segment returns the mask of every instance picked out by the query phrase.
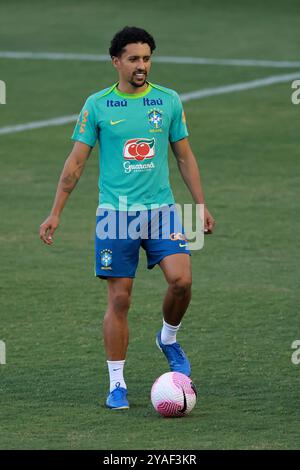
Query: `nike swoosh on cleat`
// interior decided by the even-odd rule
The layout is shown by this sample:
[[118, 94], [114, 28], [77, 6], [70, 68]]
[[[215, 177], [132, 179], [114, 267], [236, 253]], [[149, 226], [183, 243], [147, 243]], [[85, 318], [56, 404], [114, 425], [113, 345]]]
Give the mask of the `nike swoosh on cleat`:
[[178, 410], [181, 413], [185, 413], [187, 409], [187, 402], [185, 392], [183, 388], [182, 388], [184, 400], [183, 408]]
[[117, 368], [119, 369], [113, 369], [113, 371], [117, 371], [121, 369], [122, 368]]
[[120, 119], [122, 120], [114, 121], [110, 120], [110, 124], [113, 125], [115, 125], [121, 122], [126, 121], [126, 119]]

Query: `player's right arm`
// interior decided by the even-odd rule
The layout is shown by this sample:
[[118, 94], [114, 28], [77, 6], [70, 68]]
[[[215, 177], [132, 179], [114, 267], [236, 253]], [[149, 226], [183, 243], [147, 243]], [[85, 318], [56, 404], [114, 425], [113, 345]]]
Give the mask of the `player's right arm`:
[[87, 160], [91, 152], [92, 147], [82, 142], [76, 141], [71, 152], [65, 162], [65, 164], [60, 177], [53, 206], [49, 216], [47, 218], [40, 226], [40, 238], [45, 244], [50, 245], [53, 243], [53, 235], [59, 224], [60, 216], [67, 201], [69, 196], [75, 187], [80, 178], [85, 166]]

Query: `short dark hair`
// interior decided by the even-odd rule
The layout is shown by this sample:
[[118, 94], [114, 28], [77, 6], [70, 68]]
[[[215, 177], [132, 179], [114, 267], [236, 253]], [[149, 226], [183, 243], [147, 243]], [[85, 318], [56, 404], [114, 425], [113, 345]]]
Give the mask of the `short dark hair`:
[[151, 54], [155, 50], [156, 46], [154, 39], [148, 32], [143, 29], [137, 27], [133, 27], [126, 26], [121, 30], [116, 33], [111, 42], [111, 47], [110, 45], [109, 52], [111, 57], [115, 56], [118, 57], [122, 54], [127, 44], [140, 42], [142, 43], [146, 43], [150, 46]]

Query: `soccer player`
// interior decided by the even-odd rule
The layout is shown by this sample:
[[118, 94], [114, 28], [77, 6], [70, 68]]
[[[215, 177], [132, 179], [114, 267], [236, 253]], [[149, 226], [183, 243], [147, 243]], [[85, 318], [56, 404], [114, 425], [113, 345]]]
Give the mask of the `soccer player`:
[[[147, 81], [151, 65], [151, 56], [156, 46], [153, 37], [142, 28], [126, 27], [115, 35], [111, 42], [110, 52], [112, 63], [118, 74], [118, 82], [88, 98], [80, 114], [72, 136], [74, 146], [66, 161], [59, 181], [53, 206], [50, 215], [40, 226], [40, 237], [47, 246], [53, 244], [53, 235], [59, 224], [60, 216], [70, 194], [76, 185], [93, 148], [98, 140], [100, 149], [99, 203], [96, 219], [95, 254], [95, 273], [98, 278], [107, 280], [108, 302], [103, 324], [103, 332], [109, 375], [110, 387], [106, 402], [108, 408], [117, 410], [129, 408], [126, 385], [123, 373], [128, 343], [128, 327], [127, 316], [130, 305], [132, 288], [139, 257], [140, 246], [146, 251], [148, 268], [159, 265], [168, 284], [167, 291], [162, 305], [163, 325], [156, 337], [156, 344], [166, 357], [171, 371], [179, 371], [189, 376], [191, 372], [189, 360], [177, 341], [176, 335], [191, 298], [192, 277], [188, 243], [179, 220], [169, 180], [168, 157], [169, 142], [176, 158], [181, 175], [191, 193], [196, 204], [204, 204], [204, 232], [212, 233], [215, 222], [205, 205], [198, 166], [188, 141], [188, 133], [181, 101], [176, 91]], [[128, 209], [134, 207], [136, 212]], [[107, 226], [110, 231], [107, 237]]]

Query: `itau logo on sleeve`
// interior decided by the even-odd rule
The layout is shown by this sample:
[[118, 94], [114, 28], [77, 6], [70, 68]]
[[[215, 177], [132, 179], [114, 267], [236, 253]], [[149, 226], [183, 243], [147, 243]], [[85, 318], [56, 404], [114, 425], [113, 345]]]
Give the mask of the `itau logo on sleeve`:
[[83, 111], [82, 115], [79, 116], [78, 121], [77, 121], [80, 126], [80, 128], [79, 133], [83, 133], [85, 132], [87, 120], [89, 113], [86, 109], [85, 111]]

